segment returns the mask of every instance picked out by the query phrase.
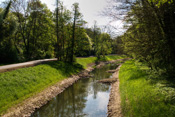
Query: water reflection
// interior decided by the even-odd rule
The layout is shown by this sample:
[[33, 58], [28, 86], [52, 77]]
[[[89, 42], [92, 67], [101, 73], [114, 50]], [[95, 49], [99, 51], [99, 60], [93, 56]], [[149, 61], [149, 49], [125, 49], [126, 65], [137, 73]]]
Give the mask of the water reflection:
[[33, 113], [31, 117], [105, 117], [107, 112], [107, 106], [109, 98], [110, 87], [111, 86], [99, 83], [96, 82], [96, 81], [101, 79], [108, 78], [111, 74], [104, 71], [108, 71], [107, 70], [116, 68], [116, 66], [108, 65], [105, 66], [101, 68], [95, 69], [92, 73], [94, 77], [92, 78], [84, 79], [80, 80], [72, 86], [67, 89], [62, 93], [53, 99], [46, 105], [39, 109], [34, 113]]

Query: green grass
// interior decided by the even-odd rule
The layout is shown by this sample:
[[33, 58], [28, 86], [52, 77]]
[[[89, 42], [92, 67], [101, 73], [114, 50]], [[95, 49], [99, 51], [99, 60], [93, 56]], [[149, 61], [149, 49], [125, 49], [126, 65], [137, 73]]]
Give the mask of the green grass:
[[109, 61], [114, 60], [127, 58], [127, 56], [125, 55], [107, 55], [107, 57], [106, 55], [104, 59], [103, 57], [99, 59], [96, 59], [96, 62], [105, 61]]
[[84, 68], [86, 68], [88, 64], [97, 62], [98, 61], [109, 61], [114, 60], [127, 58], [127, 56], [123, 55], [107, 55], [105, 58], [105, 59], [96, 60], [98, 59], [95, 57], [82, 58], [78, 58], [77, 61], [77, 63], [81, 64], [83, 67]]
[[50, 63], [40, 65], [33, 67], [26, 68], [20, 69], [14, 71], [3, 73], [0, 74], [0, 99], [0, 113], [1, 113], [8, 108], [13, 105], [19, 102], [36, 93], [53, 84], [66, 78], [71, 75], [79, 72], [82, 68], [82, 66], [78, 64], [71, 65], [71, 64], [60, 62], [48, 62]]
[[[54, 61], [55, 62], [47, 62], [49, 63], [39, 65], [34, 67], [24, 68], [8, 72], [2, 73], [0, 73], [0, 115], [2, 114], [10, 107], [21, 102], [31, 96], [37, 93], [54, 84], [69, 77], [70, 75], [78, 73], [82, 69], [86, 68], [89, 63], [94, 63], [96, 59], [96, 57], [89, 57], [87, 58], [78, 58], [77, 61], [78, 64], [72, 64]], [[114, 57], [110, 56], [110, 60], [121, 58], [118, 56]]]
[[127, 58], [127, 56], [125, 55], [119, 55], [121, 56], [117, 55], [108, 55], [107, 57], [106, 55], [106, 59], [107, 61], [114, 60]]
[[84, 67], [82, 68], [86, 68], [88, 64], [93, 63], [95, 62], [96, 58], [97, 57], [89, 57], [87, 58], [79, 58], [76, 60], [78, 64], [80, 64]]
[[[134, 60], [130, 60], [130, 61], [125, 62], [122, 66], [119, 73], [120, 84], [120, 88], [121, 102], [123, 114], [126, 117], [171, 117], [175, 116], [175, 108], [174, 104], [171, 99], [173, 99], [172, 97], [175, 97], [175, 90], [172, 90], [172, 87], [169, 87], [162, 82], [157, 80], [156, 82], [152, 83], [152, 79], [149, 79], [149, 74], [145, 71], [149, 68], [142, 65], [140, 65], [136, 62]], [[167, 99], [167, 95], [171, 95], [171, 98], [170, 100]], [[170, 94], [168, 93], [164, 93], [168, 91], [172, 91], [174, 92]]]

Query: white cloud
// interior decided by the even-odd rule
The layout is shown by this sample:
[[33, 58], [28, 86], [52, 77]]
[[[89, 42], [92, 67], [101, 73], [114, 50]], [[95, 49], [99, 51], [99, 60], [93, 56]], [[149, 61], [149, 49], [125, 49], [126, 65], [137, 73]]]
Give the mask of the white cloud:
[[[73, 3], [77, 2], [79, 3], [80, 11], [83, 15], [84, 16], [84, 20], [88, 22], [89, 26], [92, 26], [94, 22], [95, 19], [98, 23], [98, 25], [106, 25], [109, 21], [108, 19], [99, 15], [100, 13], [107, 4], [106, 0], [64, 0], [63, 3], [67, 8], [71, 10], [73, 8], [71, 7]], [[40, 0], [44, 3], [46, 3], [48, 7], [52, 10], [54, 10], [55, 6], [54, 7], [55, 1], [56, 0]]]

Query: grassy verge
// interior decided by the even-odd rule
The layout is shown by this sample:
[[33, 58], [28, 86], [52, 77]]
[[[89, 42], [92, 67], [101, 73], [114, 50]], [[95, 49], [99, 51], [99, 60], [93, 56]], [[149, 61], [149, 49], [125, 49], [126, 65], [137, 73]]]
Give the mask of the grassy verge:
[[127, 56], [125, 55], [107, 55], [106, 57], [99, 60], [96, 59], [98, 58], [94, 57], [82, 58], [78, 58], [77, 61], [77, 63], [81, 64], [83, 67], [84, 68], [86, 68], [87, 65], [91, 63], [94, 63], [98, 61], [108, 61], [114, 60], [127, 58]]
[[95, 62], [96, 58], [97, 57], [90, 57], [86, 58], [79, 58], [77, 59], [77, 63], [83, 66], [83, 68], [86, 68], [88, 64], [93, 63]]
[[[0, 114], [2, 114], [10, 107], [18, 103], [35, 94], [52, 85], [60, 81], [65, 79], [71, 75], [77, 73], [84, 68], [90, 63], [91, 63], [95, 62], [96, 58], [97, 57], [90, 57], [88, 58], [78, 58], [77, 61], [78, 64], [70, 64], [56, 61], [47, 63], [48, 64], [42, 64], [34, 67], [24, 68], [4, 73], [0, 73]], [[114, 56], [116, 57], [109, 56], [110, 60], [112, 59], [116, 59], [121, 58], [118, 56]]]
[[173, 87], [166, 84], [170, 83], [166, 80], [155, 80], [148, 78], [151, 76], [145, 71], [149, 69], [148, 68], [144, 66], [139, 64], [132, 60], [125, 62], [122, 66], [120, 70], [119, 78], [120, 80], [120, 90], [122, 105], [122, 109], [124, 116], [128, 117], [171, 117], [175, 116], [175, 101], [173, 103], [173, 99], [175, 100], [175, 91]]
[[103, 58], [102, 55], [100, 59], [96, 59], [95, 62], [97, 63], [102, 61], [102, 62], [114, 60], [127, 58], [127, 56], [125, 55], [108, 55]]
[[0, 113], [1, 113], [8, 108], [13, 105], [20, 102], [25, 99], [38, 92], [51, 85], [68, 77], [69, 76], [78, 72], [82, 69], [82, 66], [78, 64], [71, 65], [71, 64], [60, 62], [48, 62], [50, 63], [40, 65], [33, 67], [26, 68], [20, 69], [14, 71], [3, 73], [0, 74], [0, 99]]
[[106, 55], [106, 59], [107, 61], [114, 60], [127, 58], [127, 56], [125, 55], [120, 55], [122, 56], [116, 55], [108, 55], [107, 57]]

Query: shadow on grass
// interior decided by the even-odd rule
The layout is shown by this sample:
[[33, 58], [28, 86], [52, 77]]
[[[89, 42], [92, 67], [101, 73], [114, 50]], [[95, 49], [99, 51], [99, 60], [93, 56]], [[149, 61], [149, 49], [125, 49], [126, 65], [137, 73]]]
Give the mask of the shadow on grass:
[[170, 87], [175, 88], [175, 79], [174, 78], [170, 78], [167, 74], [160, 74], [162, 75], [152, 73], [152, 75], [150, 72], [149, 77], [149, 79], [153, 85], [154, 84], [161, 83], [162, 84], [166, 87]]
[[[160, 74], [162, 75], [154, 74], [150, 74], [150, 78], [149, 79], [151, 84], [156, 86], [158, 90], [158, 92], [164, 95], [165, 97], [164, 101], [166, 104], [175, 105], [175, 79], [170, 77], [166, 74]], [[174, 116], [175, 114], [175, 106], [173, 110]]]
[[74, 74], [80, 72], [80, 70], [83, 70], [83, 66], [79, 64], [75, 63], [67, 63], [59, 61], [53, 61], [51, 62], [45, 63], [46, 65], [50, 65], [49, 66], [58, 70], [61, 71], [62, 74], [66, 76], [69, 76]]
[[131, 68], [127, 71], [131, 73], [130, 76], [131, 77], [127, 80], [135, 80], [145, 78], [147, 75], [145, 71], [133, 68]]

